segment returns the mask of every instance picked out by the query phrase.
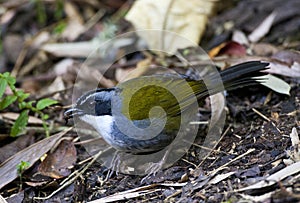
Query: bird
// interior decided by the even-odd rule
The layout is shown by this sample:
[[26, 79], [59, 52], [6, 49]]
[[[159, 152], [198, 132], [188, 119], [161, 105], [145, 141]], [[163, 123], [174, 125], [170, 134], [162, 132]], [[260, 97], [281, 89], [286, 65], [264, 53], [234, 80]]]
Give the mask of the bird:
[[[201, 79], [196, 79], [186, 75], [174, 74], [157, 74], [137, 77], [121, 83], [115, 87], [109, 88], [98, 88], [87, 92], [78, 98], [74, 105], [64, 113], [64, 117], [67, 121], [72, 118], [78, 118], [82, 121], [92, 126], [103, 138], [107, 143], [118, 151], [134, 154], [142, 154], [153, 153], [161, 150], [168, 146], [175, 138], [181, 124], [181, 118], [186, 112], [190, 113], [190, 106], [202, 103], [207, 96], [226, 90], [233, 90], [242, 87], [260, 84], [265, 81], [259, 77], [268, 74], [264, 71], [268, 68], [269, 63], [260, 61], [251, 61], [235, 65], [217, 73], [207, 76], [205, 80]], [[179, 95], [174, 96], [173, 92]], [[154, 127], [149, 130], [149, 126]]]

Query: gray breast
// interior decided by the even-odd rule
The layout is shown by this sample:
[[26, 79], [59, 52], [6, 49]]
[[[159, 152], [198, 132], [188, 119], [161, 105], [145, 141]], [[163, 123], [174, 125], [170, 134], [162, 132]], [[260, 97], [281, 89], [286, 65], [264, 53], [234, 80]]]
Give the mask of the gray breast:
[[[131, 136], [130, 132], [130, 128], [126, 130], [127, 133], [125, 134], [121, 131], [119, 129], [115, 122], [114, 123], [112, 127], [112, 139], [114, 143], [114, 147], [119, 150], [132, 153], [134, 154], [150, 152], [158, 151], [164, 148], [170, 144], [173, 141], [174, 137], [173, 133], [168, 135], [162, 130], [160, 133], [156, 134], [149, 134], [149, 131], [144, 131], [143, 133], [143, 129], [147, 128], [150, 124], [150, 120], [149, 119], [145, 119], [143, 120], [133, 121], [133, 124], [140, 129], [141, 129], [141, 134], [139, 135]], [[145, 138], [150, 137], [150, 140]]]

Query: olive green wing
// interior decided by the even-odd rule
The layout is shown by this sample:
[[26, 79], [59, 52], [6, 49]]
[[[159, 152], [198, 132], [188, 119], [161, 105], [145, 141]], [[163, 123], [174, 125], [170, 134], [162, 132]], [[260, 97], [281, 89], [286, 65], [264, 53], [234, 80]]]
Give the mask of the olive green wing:
[[159, 107], [163, 109], [165, 113], [161, 111], [156, 111], [157, 115], [156, 116], [158, 117], [166, 115], [169, 117], [175, 117], [179, 115], [184, 111], [192, 104], [197, 103], [197, 99], [195, 95], [207, 92], [205, 85], [202, 81], [188, 80], [176, 75], [159, 76], [145, 76], [133, 79], [125, 82], [116, 87], [120, 90], [118, 94], [122, 100], [122, 113], [132, 120], [141, 120], [149, 118], [149, 113], [151, 109], [155, 107]]

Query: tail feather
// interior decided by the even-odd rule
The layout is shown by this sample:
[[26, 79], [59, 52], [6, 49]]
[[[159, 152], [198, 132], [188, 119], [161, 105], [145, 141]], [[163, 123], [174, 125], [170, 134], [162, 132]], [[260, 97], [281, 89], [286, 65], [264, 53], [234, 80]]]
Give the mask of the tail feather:
[[250, 61], [252, 62], [247, 62], [233, 66], [225, 70], [220, 73], [224, 87], [226, 90], [230, 90], [246, 86], [254, 85], [260, 83], [265, 81], [263, 80], [257, 79], [257, 77], [266, 75], [268, 73], [262, 71], [267, 69], [268, 63], [257, 61]]
[[[265, 81], [264, 79], [260, 79], [256, 77], [267, 75], [267, 73], [262, 71], [267, 69], [268, 63], [257, 61], [250, 61], [252, 62], [247, 62], [233, 66], [225, 70], [220, 73], [221, 78], [215, 75], [210, 76], [209, 80], [207, 80], [208, 84], [204, 84], [202, 80], [195, 83], [195, 81], [189, 83], [195, 89], [195, 93], [199, 101], [206, 96], [214, 94], [226, 90], [231, 90], [243, 87], [248, 86], [256, 85]], [[206, 88], [202, 87], [206, 86]]]

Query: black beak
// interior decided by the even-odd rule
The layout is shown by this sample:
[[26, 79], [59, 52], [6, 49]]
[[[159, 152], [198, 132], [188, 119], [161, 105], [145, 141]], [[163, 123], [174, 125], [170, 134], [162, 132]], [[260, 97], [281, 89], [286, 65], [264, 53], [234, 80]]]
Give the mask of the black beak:
[[64, 112], [64, 118], [66, 122], [67, 125], [68, 121], [68, 120], [74, 117], [78, 117], [85, 114], [84, 113], [82, 110], [75, 108], [71, 108]]

